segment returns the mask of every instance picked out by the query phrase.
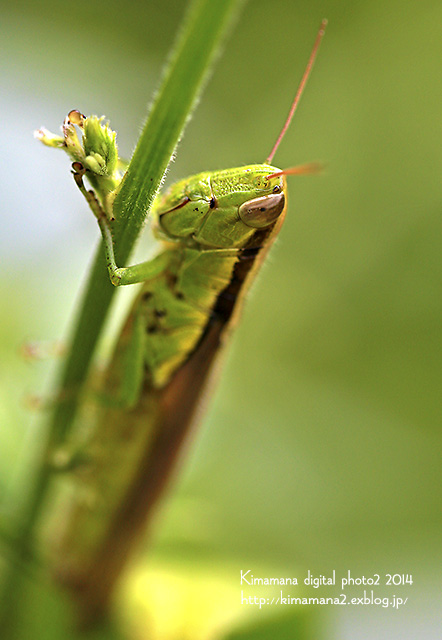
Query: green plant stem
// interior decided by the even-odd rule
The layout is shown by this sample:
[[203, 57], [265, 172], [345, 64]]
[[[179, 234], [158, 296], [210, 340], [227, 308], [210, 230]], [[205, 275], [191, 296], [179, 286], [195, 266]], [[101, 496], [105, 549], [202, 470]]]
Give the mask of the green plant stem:
[[[168, 164], [202, 89], [222, 39], [233, 16], [244, 0], [194, 0], [188, 12], [159, 90], [152, 106], [142, 133], [114, 204], [114, 213], [117, 219], [115, 231], [116, 258], [119, 265], [126, 264], [143, 225], [150, 205], [158, 189]], [[96, 345], [101, 333], [115, 290], [110, 283], [105, 265], [103, 249], [100, 245], [88, 280], [70, 342], [70, 353], [60, 373], [58, 385], [58, 395], [53, 413], [44, 433], [45, 442], [33, 476], [23, 516], [18, 525], [16, 556], [21, 559], [26, 556], [32, 540], [35, 526], [43, 505], [51, 475], [51, 458], [54, 450], [64, 442], [72, 427]], [[8, 609], [15, 590], [12, 586], [13, 572], [4, 581], [3, 605]]]
[[[192, 6], [154, 103], [114, 204], [116, 260], [119, 265], [124, 265], [128, 259], [145, 221], [146, 215], [186, 124], [196, 103], [216, 52], [234, 11], [241, 2], [237, 0], [197, 0]], [[73, 336], [71, 354], [61, 375], [60, 396], [53, 415], [50, 431], [53, 445], [63, 442], [73, 423], [82, 386], [86, 378], [92, 356], [116, 288], [110, 284], [105, 266], [103, 249], [100, 245], [91, 274]]]

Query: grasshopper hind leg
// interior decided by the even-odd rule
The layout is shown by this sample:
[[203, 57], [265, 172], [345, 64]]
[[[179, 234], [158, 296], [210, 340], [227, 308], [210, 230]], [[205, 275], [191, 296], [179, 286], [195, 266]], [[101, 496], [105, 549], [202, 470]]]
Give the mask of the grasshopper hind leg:
[[146, 338], [144, 316], [137, 308], [129, 316], [125, 324], [104, 378], [103, 391], [102, 395], [106, 405], [122, 409], [130, 409], [136, 405], [140, 396], [145, 371], [144, 356], [146, 345]]

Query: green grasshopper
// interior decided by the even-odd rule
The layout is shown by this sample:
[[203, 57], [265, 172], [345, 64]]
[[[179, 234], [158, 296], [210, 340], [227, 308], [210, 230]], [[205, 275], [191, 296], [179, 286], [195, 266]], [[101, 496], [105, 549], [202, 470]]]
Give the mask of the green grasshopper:
[[[265, 163], [213, 172], [204, 172], [178, 182], [156, 198], [151, 212], [155, 234], [162, 243], [162, 251], [152, 260], [129, 267], [118, 267], [115, 262], [112, 234], [112, 200], [119, 183], [115, 137], [98, 119], [88, 118], [73, 110], [64, 122], [64, 138], [59, 138], [42, 129], [37, 135], [46, 144], [65, 148], [75, 161], [72, 166], [75, 181], [97, 219], [102, 233], [110, 279], [114, 286], [143, 283], [122, 331], [102, 384], [106, 394], [115, 400], [100, 410], [93, 429], [89, 463], [76, 474], [82, 489], [75, 492], [54, 563], [58, 578], [77, 596], [86, 616], [93, 616], [105, 606], [133, 545], [144, 529], [146, 519], [167, 481], [184, 437], [193, 421], [215, 361], [240, 309], [243, 298], [284, 220], [286, 209], [286, 175], [313, 173], [319, 168], [313, 163], [283, 170], [270, 164], [295, 111], [309, 75], [326, 25], [323, 21], [287, 120]], [[74, 125], [83, 130], [83, 148], [79, 143]], [[99, 139], [103, 154], [91, 150], [95, 139]], [[83, 181], [85, 175], [96, 190], [87, 191]]]

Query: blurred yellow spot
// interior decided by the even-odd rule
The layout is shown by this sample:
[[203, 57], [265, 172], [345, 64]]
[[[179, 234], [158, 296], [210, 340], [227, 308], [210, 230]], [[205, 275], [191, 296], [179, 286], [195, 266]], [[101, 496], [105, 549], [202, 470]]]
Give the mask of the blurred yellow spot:
[[239, 567], [211, 566], [192, 566], [188, 564], [160, 565], [151, 564], [135, 567], [123, 587], [122, 600], [124, 621], [129, 628], [131, 638], [138, 640], [214, 640], [220, 637], [243, 620], [250, 617], [251, 609], [240, 604]]

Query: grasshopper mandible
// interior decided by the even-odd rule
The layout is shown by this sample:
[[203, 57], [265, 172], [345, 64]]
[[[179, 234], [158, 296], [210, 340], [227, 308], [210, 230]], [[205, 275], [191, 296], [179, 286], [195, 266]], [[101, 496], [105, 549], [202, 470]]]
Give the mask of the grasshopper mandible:
[[318, 164], [309, 164], [283, 170], [271, 165], [273, 157], [292, 119], [315, 59], [326, 25], [324, 20], [317, 35], [313, 49], [287, 119], [276, 142], [265, 163], [213, 172], [205, 172], [177, 182], [155, 200], [152, 210], [153, 226], [163, 248], [153, 260], [129, 267], [118, 267], [115, 262], [112, 234], [112, 193], [118, 186], [118, 178], [110, 178], [101, 193], [85, 189], [84, 176], [96, 187], [102, 166], [99, 154], [89, 153], [86, 163], [82, 158], [74, 124], [84, 131], [83, 148], [87, 147], [87, 135], [103, 134], [109, 138], [110, 162], [115, 167], [117, 160], [112, 135], [101, 127], [100, 121], [86, 118], [77, 111], [71, 111], [64, 125], [64, 138], [57, 138], [44, 129], [37, 136], [49, 146], [64, 147], [75, 160], [72, 166], [75, 182], [87, 200], [98, 221], [103, 237], [110, 280], [115, 285], [144, 283], [125, 324], [103, 381], [104, 391], [116, 400], [103, 408], [94, 426], [88, 474], [79, 475], [83, 488], [74, 499], [55, 563], [57, 575], [78, 598], [85, 616], [90, 618], [104, 607], [134, 543], [144, 529], [148, 515], [164, 487], [207, 384], [215, 360], [240, 309], [243, 297], [281, 226], [286, 212], [286, 176], [318, 172]]

